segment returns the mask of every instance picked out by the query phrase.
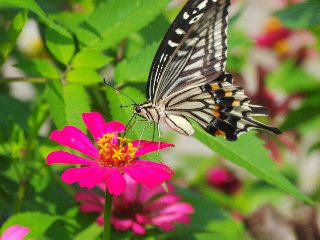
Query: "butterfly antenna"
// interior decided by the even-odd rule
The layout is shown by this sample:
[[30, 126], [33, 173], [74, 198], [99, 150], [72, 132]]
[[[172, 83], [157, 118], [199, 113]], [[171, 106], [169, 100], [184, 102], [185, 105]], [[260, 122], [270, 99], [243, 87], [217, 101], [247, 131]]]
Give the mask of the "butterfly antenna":
[[[135, 104], [132, 105], [137, 105], [137, 103], [131, 98], [126, 94], [121, 91], [113, 86], [109, 83], [107, 82], [105, 78], [104, 79], [104, 83], [115, 90], [116, 91], [127, 97], [129, 99]], [[121, 107], [123, 107], [122, 104]]]

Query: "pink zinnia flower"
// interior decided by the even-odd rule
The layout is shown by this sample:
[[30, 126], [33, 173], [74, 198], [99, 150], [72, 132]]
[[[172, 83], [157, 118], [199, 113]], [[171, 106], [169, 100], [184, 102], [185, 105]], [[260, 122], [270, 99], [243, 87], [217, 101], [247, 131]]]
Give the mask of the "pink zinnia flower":
[[237, 193], [240, 189], [241, 187], [241, 183], [239, 179], [231, 172], [226, 169], [222, 168], [213, 168], [208, 171], [207, 180], [209, 184], [210, 185], [214, 188], [227, 194], [233, 194]]
[[[168, 194], [161, 185], [151, 189], [149, 189], [135, 181], [126, 174], [124, 176], [128, 186], [122, 194], [113, 198], [113, 204], [111, 220], [111, 224], [116, 230], [123, 231], [132, 230], [135, 234], [146, 234], [146, 225], [151, 225], [156, 226], [165, 231], [170, 231], [175, 229], [174, 223], [179, 223], [188, 224], [190, 221], [190, 216], [194, 211], [193, 207], [188, 203], [180, 202], [180, 196], [174, 193], [173, 185], [168, 185], [169, 190]], [[90, 191], [82, 192], [78, 192], [75, 197], [77, 201], [81, 202], [80, 210], [83, 212], [103, 212], [104, 206], [104, 197], [97, 193]], [[104, 220], [102, 215], [97, 218], [97, 222], [99, 225], [103, 225]], [[98, 185], [101, 190], [105, 191], [105, 187], [102, 185]]]
[[141, 140], [135, 140], [131, 142], [128, 138], [118, 136], [118, 133], [125, 131], [125, 127], [122, 123], [115, 121], [106, 123], [102, 116], [98, 112], [82, 113], [83, 120], [98, 145], [98, 149], [81, 130], [72, 126], [67, 126], [61, 130], [55, 130], [51, 133], [50, 138], [60, 144], [71, 148], [85, 155], [90, 158], [85, 158], [63, 151], [54, 151], [47, 156], [47, 164], [59, 163], [66, 164], [80, 164], [81, 168], [71, 168], [63, 172], [61, 179], [68, 184], [79, 182], [80, 187], [92, 188], [101, 182], [105, 182], [110, 194], [118, 195], [124, 191], [126, 184], [123, 174], [126, 173], [134, 179], [150, 188], [157, 186], [170, 178], [173, 171], [167, 166], [162, 164], [144, 160], [134, 159], [148, 153], [174, 145], [162, 142], [156, 142]]
[[18, 225], [14, 225], [10, 227], [9, 227], [3, 234], [0, 238], [0, 240], [20, 240], [24, 238], [29, 232], [30, 231], [29, 228]]

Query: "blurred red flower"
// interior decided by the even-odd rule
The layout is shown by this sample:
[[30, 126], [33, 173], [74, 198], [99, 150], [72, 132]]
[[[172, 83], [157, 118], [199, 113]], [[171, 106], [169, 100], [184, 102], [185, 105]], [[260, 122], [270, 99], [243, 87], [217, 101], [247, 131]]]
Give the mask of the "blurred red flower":
[[210, 186], [214, 187], [213, 188], [218, 190], [227, 194], [232, 194], [230, 195], [237, 193], [241, 188], [241, 183], [240, 181], [233, 173], [226, 169], [221, 167], [220, 168], [216, 167], [209, 170], [207, 176], [207, 180]]
[[[120, 231], [127, 231], [131, 229], [134, 233], [142, 235], [146, 233], [146, 226], [149, 225], [157, 226], [164, 231], [169, 231], [175, 229], [174, 223], [179, 223], [188, 224], [190, 221], [190, 216], [194, 211], [193, 207], [188, 203], [180, 202], [180, 196], [174, 193], [173, 185], [168, 184], [169, 192], [165, 191], [162, 186], [158, 186], [152, 189], [149, 189], [133, 180], [133, 179], [126, 174], [124, 176], [127, 183], [127, 188], [122, 194], [113, 198], [113, 204], [111, 222], [114, 228]], [[83, 191], [76, 194], [75, 199], [81, 203], [80, 210], [83, 212], [95, 212], [102, 213], [104, 208], [104, 197], [101, 195], [92, 191]], [[104, 219], [101, 214], [97, 219], [98, 225], [103, 225]], [[102, 185], [98, 185], [101, 190], [105, 191], [105, 187]]]

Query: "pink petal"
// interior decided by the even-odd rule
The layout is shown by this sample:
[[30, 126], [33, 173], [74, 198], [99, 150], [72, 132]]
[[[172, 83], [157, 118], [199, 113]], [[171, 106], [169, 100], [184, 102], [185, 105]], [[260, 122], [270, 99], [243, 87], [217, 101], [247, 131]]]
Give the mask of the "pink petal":
[[92, 143], [90, 140], [82, 131], [75, 127], [71, 126], [65, 126], [61, 131], [57, 130], [54, 130], [50, 135], [50, 139], [55, 141], [60, 144], [71, 148], [76, 150], [84, 154], [93, 158], [98, 158], [99, 156], [98, 150], [96, 148]]
[[168, 166], [161, 163], [151, 162], [153, 161], [141, 160], [134, 160], [134, 165], [138, 166], [142, 166], [151, 167], [160, 168], [169, 172], [173, 174], [175, 173], [168, 167]]
[[166, 232], [175, 230], [175, 228], [174, 224], [170, 223], [162, 223], [160, 224], [154, 224], [157, 226], [161, 228], [162, 230], [162, 231]]
[[123, 176], [120, 172], [118, 168], [111, 168], [109, 173], [106, 179], [106, 183], [109, 193], [114, 195], [118, 195], [122, 193], [125, 189], [126, 185], [126, 182]]
[[77, 192], [75, 196], [75, 200], [82, 203], [80, 207], [80, 211], [83, 212], [102, 212], [104, 208], [104, 198], [98, 194], [94, 192], [90, 192], [86, 191], [88, 192]]
[[72, 164], [91, 165], [95, 165], [97, 164], [95, 161], [86, 159], [75, 155], [64, 151], [53, 151], [55, 152], [51, 152], [47, 157], [47, 163], [50, 164], [58, 163], [67, 164]]
[[190, 204], [186, 203], [178, 203], [176, 204], [170, 205], [159, 212], [156, 216], [152, 218], [152, 223], [158, 225], [160, 225], [164, 223], [170, 223], [175, 222], [188, 223], [190, 218], [186, 215], [193, 213], [194, 211], [193, 207]]
[[107, 128], [109, 133], [119, 133], [125, 131], [126, 128], [125, 125], [120, 122], [116, 121], [111, 121], [107, 123]]
[[14, 225], [10, 227], [9, 227], [3, 234], [0, 238], [0, 240], [20, 240], [24, 238], [29, 232], [30, 231], [29, 228], [18, 225]]
[[136, 165], [134, 160], [132, 164], [127, 166], [122, 169], [128, 174], [135, 180], [141, 183], [150, 188], [154, 187], [164, 182], [165, 181], [170, 179], [171, 175], [167, 170], [162, 168], [163, 167], [150, 166]]
[[93, 205], [95, 204], [89, 203], [85, 203], [81, 205], [80, 206], [80, 211], [85, 213], [94, 212], [92, 213], [97, 212], [99, 212], [97, 213], [103, 212], [104, 209], [103, 206]]
[[146, 232], [145, 228], [141, 225], [137, 223], [134, 222], [132, 226], [132, 228], [133, 232], [140, 235], [144, 235]]
[[133, 142], [132, 140], [133, 147], [137, 147], [138, 149], [135, 154], [135, 157], [138, 157], [145, 154], [152, 152], [157, 151], [161, 149], [169, 147], [173, 147], [175, 145], [163, 142], [157, 142], [142, 140], [134, 140]]
[[[135, 180], [132, 179], [128, 174], [124, 174], [123, 176], [126, 182], [126, 187], [124, 191], [121, 195], [121, 201], [125, 201], [130, 203], [135, 202], [138, 196], [138, 192], [140, 188], [140, 187]], [[116, 198], [113, 199], [116, 200]]]
[[160, 227], [163, 231], [171, 231], [175, 229], [175, 227], [173, 223], [177, 223], [188, 224], [190, 223], [190, 217], [185, 215], [181, 215], [183, 216], [176, 216], [174, 220], [173, 219], [169, 217], [155, 220], [153, 220], [150, 222], [156, 226]]
[[61, 179], [68, 184], [73, 184], [71, 183], [79, 182], [79, 186], [81, 187], [85, 187], [90, 189], [97, 185], [103, 181], [104, 181], [109, 171], [108, 168], [102, 168], [98, 166], [93, 167], [72, 168], [71, 168], [63, 172]]
[[188, 203], [182, 202], [171, 205], [170, 205], [162, 210], [160, 213], [163, 214], [179, 213], [180, 214], [190, 214], [194, 212], [194, 210], [192, 206]]
[[158, 226], [166, 223], [179, 222], [176, 220], [179, 220], [182, 215], [178, 213], [171, 213], [173, 214], [165, 215], [161, 215], [157, 216], [152, 219], [152, 223]]
[[98, 216], [96, 220], [96, 221], [99, 226], [103, 226], [104, 222], [104, 217], [102, 216]]
[[84, 122], [92, 135], [96, 141], [105, 134], [114, 132], [116, 133], [121, 132], [125, 130], [125, 126], [121, 123], [116, 121], [107, 123], [106, 122], [100, 113], [96, 112], [92, 112], [88, 113], [83, 113], [82, 116]]
[[156, 196], [161, 194], [165, 193], [165, 191], [162, 185], [157, 186], [151, 189], [146, 187], [147, 186], [141, 185], [139, 192], [139, 200], [141, 203], [145, 203]]
[[112, 217], [111, 222], [115, 229], [121, 231], [125, 231], [131, 228], [131, 227], [133, 223], [134, 222], [130, 219], [120, 219]]
[[152, 212], [161, 210], [166, 207], [172, 205], [170, 204], [174, 204], [178, 202], [180, 198], [181, 197], [175, 194], [167, 194], [158, 198], [149, 204], [146, 208]]

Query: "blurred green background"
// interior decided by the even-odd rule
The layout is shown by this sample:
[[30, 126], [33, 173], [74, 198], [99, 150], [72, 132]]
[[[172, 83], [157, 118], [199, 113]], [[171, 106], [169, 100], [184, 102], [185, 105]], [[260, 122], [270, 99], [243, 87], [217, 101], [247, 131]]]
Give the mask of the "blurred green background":
[[[96, 111], [101, 112], [107, 120], [118, 120], [127, 123], [132, 113], [131, 107], [121, 109], [120, 105], [130, 105], [130, 101], [103, 83], [103, 78], [130, 96], [139, 104], [145, 101], [146, 84], [151, 63], [161, 40], [185, 1], [153, 0], [71, 0], [67, 1], [53, 0], [0, 0], [0, 223], [2, 232], [9, 226], [17, 223], [31, 228], [28, 237], [35, 239], [100, 239], [102, 229], [94, 222], [97, 215], [81, 213], [73, 197], [78, 187], [61, 183], [59, 175], [64, 168], [60, 166], [48, 166], [45, 162], [46, 155], [58, 147], [47, 139], [51, 129], [60, 129], [67, 125], [73, 125], [86, 130], [81, 118], [81, 112]], [[176, 147], [161, 153], [161, 159], [177, 172], [172, 182], [177, 185], [183, 200], [191, 203], [196, 210], [190, 226], [179, 225], [175, 231], [167, 233], [151, 228], [146, 236], [137, 236], [129, 232], [113, 232], [115, 239], [289, 239], [305, 240], [320, 239], [319, 229], [320, 167], [320, 62], [319, 58], [320, 42], [320, 0], [298, 0], [233, 0], [229, 12], [227, 71], [233, 74], [236, 85], [243, 86], [252, 103], [269, 107], [270, 115], [259, 120], [280, 128], [284, 134], [277, 136], [262, 132], [252, 132], [241, 136], [237, 142], [230, 143], [223, 139], [210, 137], [197, 126], [195, 138], [183, 137], [163, 127], [163, 140], [174, 143]], [[146, 122], [139, 122], [131, 133], [131, 138], [138, 138]], [[151, 140], [152, 129], [148, 128], [142, 138]], [[156, 154], [149, 159], [157, 160]]]

